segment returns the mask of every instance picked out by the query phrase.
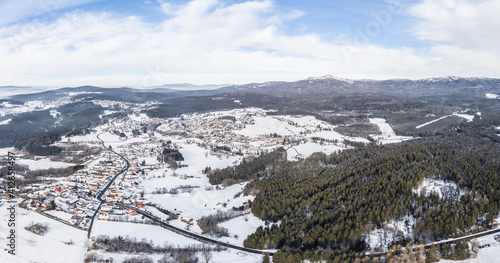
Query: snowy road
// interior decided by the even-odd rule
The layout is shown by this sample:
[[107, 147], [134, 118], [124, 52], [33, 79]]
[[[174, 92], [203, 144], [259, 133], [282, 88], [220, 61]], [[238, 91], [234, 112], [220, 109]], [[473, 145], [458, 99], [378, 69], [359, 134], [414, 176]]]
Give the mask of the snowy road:
[[101, 142], [102, 146], [106, 149], [107, 149], [116, 154], [125, 161], [126, 164], [124, 168], [112, 178], [109, 182], [104, 188], [97, 196], [97, 199], [100, 203], [96, 210], [96, 211], [93, 216], [88, 230], [88, 238], [90, 238], [91, 233], [94, 221], [101, 207], [105, 202], [105, 201], [102, 197], [109, 188], [114, 182], [121, 174], [125, 174], [128, 170], [130, 166], [130, 164], [128, 160], [121, 155], [114, 151], [109, 149], [104, 145], [104, 141], [98, 136], [102, 135], [101, 134], [97, 135], [97, 137]]
[[147, 213], [136, 207], [128, 206], [124, 206], [129, 208], [146, 217], [150, 219], [160, 226], [175, 233], [194, 239], [198, 241], [209, 243], [216, 245], [222, 246], [241, 251], [255, 254], [262, 255], [266, 254], [270, 256], [273, 256], [275, 252], [271, 251], [261, 250], [244, 247], [222, 242], [217, 240], [213, 239], [194, 233], [185, 230], [171, 225], [161, 221], [156, 217], [148, 213]]

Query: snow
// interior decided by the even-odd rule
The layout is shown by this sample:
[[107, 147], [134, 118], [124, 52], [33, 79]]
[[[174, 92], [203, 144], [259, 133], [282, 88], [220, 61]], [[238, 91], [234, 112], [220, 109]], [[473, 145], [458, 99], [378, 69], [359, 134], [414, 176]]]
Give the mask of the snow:
[[17, 158], [16, 163], [29, 166], [30, 171], [31, 170], [40, 170], [52, 168], [65, 168], [77, 165], [75, 164], [55, 161], [52, 161], [49, 159], [44, 158], [44, 159], [35, 160], [25, 159], [18, 159]]
[[[374, 249], [383, 248], [385, 252], [393, 242], [405, 237], [410, 236], [411, 230], [416, 223], [416, 219], [411, 216], [407, 216], [397, 220], [392, 220], [384, 225], [386, 230], [384, 232], [384, 228], [372, 230], [369, 234], [365, 236], [365, 240], [369, 247], [368, 251]], [[398, 233], [403, 234], [398, 236]]]
[[235, 131], [235, 133], [249, 137], [256, 137], [260, 135], [267, 135], [272, 133], [276, 133], [282, 136], [293, 135], [299, 135], [301, 131], [304, 131], [304, 129], [293, 126], [284, 121], [279, 120], [275, 117], [267, 116], [265, 117], [254, 117], [255, 123], [254, 125], [248, 125], [243, 129], [239, 131]]
[[416, 127], [416, 129], [419, 129], [423, 127], [433, 123], [441, 120], [451, 116], [452, 115], [446, 115], [448, 116], [444, 116], [440, 118], [433, 120], [423, 124]]
[[[217, 253], [218, 252], [213, 252], [213, 257], [211, 261], [209, 262], [218, 263], [258, 263], [262, 262], [264, 256], [260, 255], [253, 254], [242, 252], [237, 252], [233, 250], [227, 250], [229, 251], [224, 251]], [[198, 256], [203, 263], [203, 257], [200, 255]], [[272, 263], [272, 258], [270, 257], [271, 261]]]
[[[212, 257], [210, 260], [211, 263], [261, 263], [263, 256], [259, 255], [242, 252], [230, 249], [226, 250], [223, 249], [219, 252], [212, 250]], [[143, 254], [128, 254], [118, 253], [102, 252], [98, 252], [98, 255], [105, 259], [113, 258], [113, 262], [122, 262], [128, 258], [145, 255]], [[165, 256], [162, 254], [149, 254], [148, 257], [152, 259], [156, 262]], [[196, 255], [200, 262], [205, 262], [201, 252]], [[214, 249], [214, 245], [210, 248]], [[96, 252], [95, 250], [91, 252]]]
[[[87, 233], [43, 216], [34, 212], [18, 208], [16, 221], [17, 220], [18, 225], [16, 230], [17, 234], [17, 256], [11, 256], [3, 249], [0, 250], [0, 262], [48, 262], [52, 263], [83, 262], [83, 255], [86, 250]], [[47, 223], [49, 230], [43, 237], [23, 229], [32, 222], [37, 223]], [[0, 235], [6, 237], [8, 229], [6, 219], [7, 211], [6, 207], [0, 207], [0, 215], [2, 219], [0, 225]], [[72, 241], [74, 245], [68, 245], [64, 243]]]
[[234, 237], [234, 235], [238, 235], [238, 239], [234, 242], [230, 242], [237, 245], [243, 246], [243, 242], [249, 235], [254, 233], [259, 226], [265, 226], [265, 222], [256, 217], [252, 214], [247, 214], [249, 215], [241, 216], [237, 217], [225, 222], [219, 224], [219, 226], [223, 227], [228, 229], [231, 237]]
[[[442, 117], [428, 122], [423, 124], [416, 127], [416, 129], [419, 129], [423, 127], [428, 125], [446, 118], [451, 116], [455, 116], [460, 117], [466, 119], [467, 122], [472, 122], [474, 118], [474, 115], [466, 114], [455, 112], [451, 115], [447, 115]], [[481, 116], [481, 112], [477, 112], [476, 115]]]
[[[155, 225], [130, 223], [126, 222], [115, 222], [100, 220], [95, 220], [91, 236], [96, 237], [100, 235], [107, 235], [110, 237], [116, 237], [120, 236], [124, 237], [135, 238], [139, 240], [145, 239], [149, 242], [151, 239], [155, 245], [163, 245], [166, 243], [180, 246], [182, 247], [190, 245], [200, 245], [202, 243], [193, 239], [185, 237], [168, 230]], [[138, 215], [134, 217], [140, 218], [140, 216]]]
[[322, 152], [328, 155], [329, 154], [336, 153], [344, 149], [346, 149], [336, 145], [330, 144], [321, 145], [317, 143], [311, 142], [307, 142], [307, 143], [296, 145], [298, 146], [293, 146], [288, 149], [287, 150], [287, 159], [290, 161], [295, 161], [299, 158], [305, 158], [311, 155], [316, 152]]
[[496, 99], [500, 98], [500, 96], [495, 94], [489, 93], [487, 93], [486, 96], [486, 98], [491, 99]]
[[0, 148], [0, 155], [7, 156], [9, 152], [15, 152], [15, 149], [13, 147], [10, 147], [6, 148]]
[[466, 119], [467, 122], [472, 122], [474, 118], [474, 115], [464, 114], [457, 113], [453, 113], [454, 116], [460, 117]]
[[[495, 240], [494, 236], [499, 234], [494, 234], [479, 238], [474, 240], [480, 245], [490, 245], [489, 247], [481, 248], [478, 252], [476, 256], [465, 260], [451, 261], [453, 260], [442, 260], [438, 262], [443, 263], [494, 263], [498, 262], [498, 257], [500, 254], [500, 243]], [[470, 247], [470, 242], [469, 245]]]
[[393, 129], [392, 128], [389, 123], [387, 123], [385, 119], [381, 118], [371, 118], [369, 119], [370, 123], [377, 125], [382, 134], [383, 135], [369, 135], [380, 144], [400, 143], [400, 142], [413, 139], [413, 137], [403, 136], [397, 136]]
[[145, 114], [141, 114], [143, 113], [137, 115], [140, 115], [138, 116], [137, 116], [134, 114], [127, 116], [131, 119], [135, 121], [140, 122], [143, 120], [147, 120], [150, 118]]
[[[234, 200], [235, 195], [243, 190], [243, 186], [238, 184], [227, 187], [222, 190], [213, 190], [207, 191], [204, 186], [202, 187], [193, 189], [191, 193], [183, 193], [181, 188], [179, 189], [179, 193], [174, 195], [168, 194], [154, 194], [146, 195], [146, 199], [150, 202], [157, 204], [170, 211], [182, 212], [181, 217], [185, 216], [190, 218], [197, 219], [215, 213], [219, 210], [224, 211], [230, 210], [234, 207], [238, 207], [248, 200], [252, 200], [256, 197], [250, 196], [245, 197], [242, 195]], [[180, 186], [181, 185], [190, 185], [195, 186], [198, 184], [209, 186], [208, 178], [198, 179], [192, 179], [184, 180], [166, 175], [166, 178], [158, 179], [152, 183], [157, 185], [158, 187], [165, 186], [167, 181], [171, 181], [172, 185]], [[149, 182], [146, 184], [146, 189], [154, 190]], [[171, 185], [168, 189], [174, 188]], [[226, 203], [226, 208], [222, 205]]]
[[313, 116], [297, 116], [286, 115], [282, 116], [278, 116], [281, 117], [284, 119], [289, 120], [296, 123], [300, 126], [314, 127], [314, 128], [318, 125], [329, 125], [328, 123], [321, 121], [317, 119]]
[[[283, 136], [314, 138], [320, 138], [332, 141], [336, 140], [339, 144], [345, 140], [369, 143], [370, 141], [364, 138], [355, 138], [347, 137], [333, 130], [336, 126], [331, 125], [323, 121], [317, 119], [313, 116], [302, 116], [281, 115], [277, 116], [254, 117], [255, 124], [249, 124], [243, 129], [234, 133], [250, 137], [257, 137], [260, 135], [266, 135], [274, 133]], [[290, 147], [287, 151], [288, 155], [288, 160], [295, 160], [298, 158], [305, 158], [316, 152], [322, 152], [329, 154], [348, 148], [340, 145], [327, 144], [323, 145], [311, 142]], [[257, 147], [262, 146], [263, 142], [254, 141], [250, 144]], [[392, 131], [388, 124], [385, 125]]]
[[317, 137], [322, 138], [328, 140], [339, 140], [339, 141], [343, 140], [345, 136], [335, 131], [331, 131], [324, 130], [310, 134], [307, 135], [307, 137]]
[[[61, 219], [65, 221], [69, 221], [72, 217], [74, 215], [69, 213], [58, 211], [53, 210], [45, 212], [50, 215], [54, 216]], [[59, 204], [58, 207], [60, 207]]]
[[[98, 141], [97, 134], [93, 133], [85, 135], [80, 135], [69, 137], [69, 139], [72, 142], [83, 142]], [[61, 141], [66, 141], [68, 138], [62, 138]]]
[[8, 120], [1, 121], [0, 124], [1, 125], [6, 125], [12, 120], [10, 119], [6, 119]]
[[394, 131], [391, 126], [387, 123], [385, 119], [381, 118], [371, 118], [369, 119], [370, 123], [375, 124], [378, 126], [383, 136], [389, 137], [390, 136], [394, 136], [396, 135]]
[[211, 167], [213, 170], [217, 168], [225, 168], [237, 164], [241, 163], [242, 157], [240, 156], [231, 156], [219, 158], [219, 157], [210, 154], [209, 150], [203, 148], [194, 143], [190, 144], [186, 144], [186, 140], [182, 140], [178, 141], [172, 141], [183, 147], [178, 151], [184, 156], [185, 161], [181, 162], [189, 166], [181, 168], [176, 171], [179, 174], [186, 174], [195, 176], [196, 175], [201, 176], [201, 171], [207, 167]]
[[55, 110], [50, 110], [50, 114], [53, 118], [57, 118], [58, 115], [61, 115], [61, 113]]
[[[425, 178], [422, 182], [417, 189], [413, 189], [413, 193], [424, 195], [428, 195], [433, 192], [434, 193], [438, 194], [441, 199], [444, 196], [453, 196], [457, 194], [457, 187], [456, 183], [452, 182], [446, 182], [442, 180], [438, 180], [429, 178]], [[462, 191], [460, 191], [460, 195], [463, 195]]]
[[30, 101], [26, 102], [22, 105], [15, 104], [11, 104], [7, 102], [2, 103], [3, 108], [0, 108], [0, 116], [5, 116], [10, 114], [15, 115], [22, 113], [36, 111], [51, 109], [56, 108], [68, 102], [64, 100], [58, 100], [49, 102], [45, 101], [41, 101], [35, 100], [37, 101]]
[[371, 143], [370, 140], [364, 138], [356, 137], [345, 137], [344, 140], [354, 142], [359, 142], [367, 144]]

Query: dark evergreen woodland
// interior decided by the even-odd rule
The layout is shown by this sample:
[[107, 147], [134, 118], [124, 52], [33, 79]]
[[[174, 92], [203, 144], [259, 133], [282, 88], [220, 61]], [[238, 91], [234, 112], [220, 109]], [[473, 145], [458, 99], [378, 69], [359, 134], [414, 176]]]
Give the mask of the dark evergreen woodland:
[[[252, 204], [252, 212], [261, 219], [280, 223], [259, 229], [245, 240], [244, 245], [253, 248], [280, 248], [274, 262], [293, 262], [302, 258], [349, 261], [354, 260], [356, 252], [364, 253], [366, 246], [364, 236], [374, 228], [381, 228], [384, 222], [410, 215], [418, 220], [410, 237], [401, 237], [401, 241], [411, 241], [422, 244], [432, 241], [458, 236], [492, 227], [494, 217], [499, 214], [500, 188], [500, 146], [462, 126], [462, 131], [449, 130], [436, 135], [399, 144], [383, 146], [373, 145], [329, 156], [318, 153], [303, 161], [288, 163], [268, 178], [249, 183], [246, 188], [255, 188], [259, 190], [255, 200]], [[435, 194], [419, 194], [414, 191], [425, 178], [432, 178], [455, 182], [460, 189], [441, 198]]]

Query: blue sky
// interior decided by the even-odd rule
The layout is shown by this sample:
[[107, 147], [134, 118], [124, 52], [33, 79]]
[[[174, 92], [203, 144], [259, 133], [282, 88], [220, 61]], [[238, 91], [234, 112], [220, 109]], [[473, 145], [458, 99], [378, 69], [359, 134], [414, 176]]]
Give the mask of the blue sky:
[[24, 0], [2, 0], [0, 4], [0, 60], [0, 85], [63, 86], [95, 85], [110, 87], [125, 86], [142, 87], [184, 82], [204, 84], [261, 82], [275, 80], [297, 80], [312, 76], [331, 75], [344, 78], [371, 78], [375, 79], [404, 78], [414, 79], [450, 75], [469, 77], [473, 76], [500, 77], [500, 36], [496, 33], [500, 27], [500, 1], [490, 0], [365, 0], [331, 1], [279, 0], [195, 0], [191, 1], [171, 0]]

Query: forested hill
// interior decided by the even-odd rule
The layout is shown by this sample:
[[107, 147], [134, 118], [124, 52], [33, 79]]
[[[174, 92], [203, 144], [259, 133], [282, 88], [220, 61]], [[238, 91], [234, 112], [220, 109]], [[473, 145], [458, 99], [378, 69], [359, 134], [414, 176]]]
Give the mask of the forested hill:
[[[395, 244], [405, 244], [411, 241], [422, 244], [490, 228], [499, 212], [500, 202], [500, 146], [477, 132], [477, 125], [469, 124], [457, 130], [452, 129], [423, 138], [399, 144], [383, 146], [372, 146], [346, 151], [337, 155], [316, 154], [303, 161], [290, 163], [266, 179], [248, 183], [247, 188], [258, 189], [256, 198], [252, 205], [252, 212], [261, 219], [281, 223], [259, 229], [245, 240], [245, 246], [256, 248], [276, 248], [280, 250], [274, 257], [274, 262], [298, 262], [303, 259], [349, 262], [364, 254], [367, 248], [366, 237], [371, 230], [383, 228], [385, 222], [413, 217], [416, 221], [407, 237], [402, 233], [395, 233]], [[441, 197], [435, 193], [421, 194], [414, 191], [426, 177], [456, 183], [457, 190]]]

